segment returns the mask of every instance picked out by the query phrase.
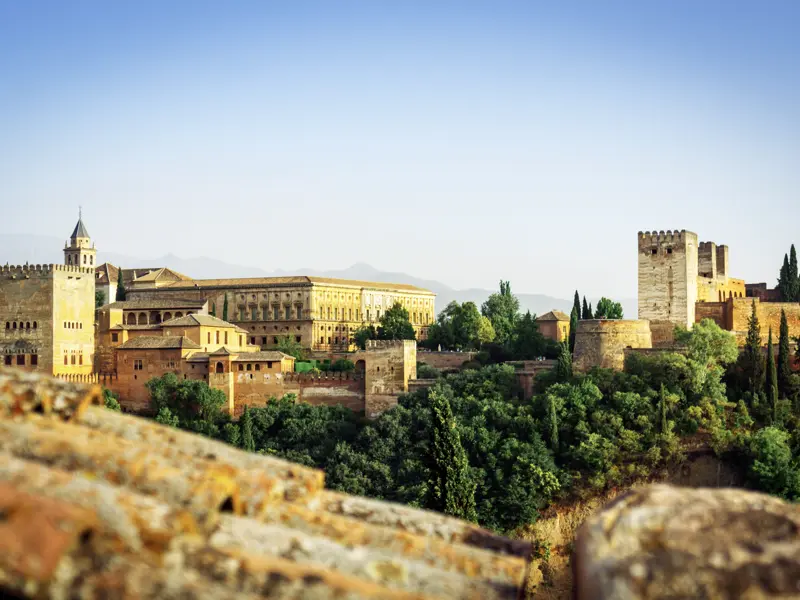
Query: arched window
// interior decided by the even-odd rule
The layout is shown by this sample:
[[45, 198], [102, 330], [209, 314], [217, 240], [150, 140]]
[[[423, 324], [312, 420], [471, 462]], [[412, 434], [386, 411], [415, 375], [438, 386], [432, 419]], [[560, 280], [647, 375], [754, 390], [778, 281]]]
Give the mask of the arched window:
[[38, 322], [34, 321], [33, 324], [33, 329], [37, 329], [38, 325]]
[[175, 314], [175, 318], [179, 318], [183, 316], [183, 313], [181, 312], [176, 312]]
[[30, 330], [31, 327], [31, 323], [30, 322], [26, 322], [25, 330], [26, 328], [26, 330]]
[[6, 329], [10, 329], [10, 322], [6, 322]]
[[216, 363], [215, 372], [219, 374], [224, 373], [224, 366], [222, 362], [218, 362]]
[[148, 324], [147, 318], [147, 314], [145, 313], [140, 313], [138, 317], [138, 323], [139, 325], [143, 325]]
[[136, 323], [136, 315], [133, 313], [129, 313], [127, 316], [127, 324], [130, 325], [135, 325]]
[[[163, 320], [166, 321], [170, 320], [172, 317], [172, 316], [171, 312], [165, 312], [163, 316]], [[177, 313], [176, 316], [177, 318]]]
[[13, 329], [17, 329], [17, 324], [15, 321], [13, 324]]

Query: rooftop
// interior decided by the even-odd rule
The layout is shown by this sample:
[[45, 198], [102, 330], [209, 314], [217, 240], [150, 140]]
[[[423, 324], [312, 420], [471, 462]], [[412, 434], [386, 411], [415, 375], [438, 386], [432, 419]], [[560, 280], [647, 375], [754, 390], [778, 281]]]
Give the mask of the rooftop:
[[307, 276], [288, 276], [280, 277], [242, 278], [193, 280], [189, 279], [168, 284], [162, 285], [160, 289], [201, 288], [271, 286], [294, 285], [309, 285], [314, 284], [364, 288], [377, 290], [396, 291], [403, 291], [429, 295], [435, 295], [430, 291], [413, 285], [330, 278]]
[[141, 299], [121, 301], [114, 302], [102, 308], [107, 308], [128, 310], [167, 309], [184, 309], [188, 308], [195, 309], [200, 309], [204, 307], [206, 302], [202, 300], [196, 300], [171, 298], [165, 299]]
[[256, 352], [242, 352], [234, 353], [235, 355], [234, 361], [250, 361], [254, 362], [263, 361], [279, 361], [285, 359], [295, 360], [293, 356], [287, 354], [279, 351], [260, 351]]
[[70, 237], [71, 240], [74, 240], [78, 238], [91, 238], [80, 216], [79, 219]]
[[154, 269], [147, 274], [135, 279], [135, 283], [142, 283], [160, 281], [192, 281], [189, 277], [165, 267], [162, 268]]
[[118, 350], [137, 349], [201, 349], [201, 346], [195, 342], [183, 336], [151, 336], [143, 335], [131, 339], [117, 347]]
[[538, 317], [537, 316], [537, 321], [569, 321], [570, 317], [564, 313], [560, 311], [556, 310], [552, 310]]
[[349, 599], [518, 598], [524, 588], [531, 549], [529, 543], [509, 540], [468, 523], [435, 513], [325, 490], [324, 473], [269, 456], [248, 453], [214, 440], [103, 408], [101, 388], [83, 386], [10, 369], [0, 369], [0, 511], [5, 517], [0, 524], [0, 590], [23, 599], [52, 594], [51, 582], [63, 596], [161, 598], [168, 588], [171, 597], [220, 599], [291, 598]]
[[209, 315], [196, 314], [192, 314], [181, 317], [168, 320], [161, 323], [160, 327], [185, 327], [204, 326], [240, 329], [238, 326], [213, 316]]

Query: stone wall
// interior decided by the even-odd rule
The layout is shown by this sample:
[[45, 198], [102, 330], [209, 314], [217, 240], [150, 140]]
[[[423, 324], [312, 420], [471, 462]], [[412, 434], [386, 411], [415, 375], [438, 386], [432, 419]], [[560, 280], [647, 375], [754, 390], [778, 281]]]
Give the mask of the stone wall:
[[777, 344], [782, 310], [786, 313], [790, 337], [800, 337], [800, 303], [770, 302], [761, 302], [759, 298], [734, 298], [729, 301], [731, 314], [729, 330], [735, 332], [739, 345], [744, 345], [744, 341], [748, 327], [748, 321], [751, 315], [754, 302], [756, 307], [756, 312], [761, 330], [762, 342], [766, 344], [770, 327], [773, 330], [773, 341]]
[[689, 327], [694, 323], [694, 312], [698, 294], [697, 285], [698, 263], [698, 239], [695, 233], [683, 231], [638, 232], [638, 319], [667, 321]]
[[625, 348], [652, 348], [652, 340], [649, 322], [644, 320], [581, 320], [578, 324], [576, 335], [573, 362], [576, 371], [585, 372], [596, 366], [621, 370], [624, 366]]
[[699, 302], [696, 304], [695, 315], [696, 322], [698, 323], [705, 319], [710, 319], [722, 328], [728, 330], [730, 329], [728, 303], [726, 302]]
[[365, 408], [366, 416], [373, 418], [396, 405], [400, 394], [408, 392], [408, 381], [416, 378], [416, 342], [411, 340], [369, 340], [365, 350], [353, 356], [358, 367], [361, 360], [365, 375]]
[[441, 370], [456, 370], [460, 369], [464, 362], [473, 360], [476, 354], [475, 352], [423, 351], [418, 351], [417, 355], [418, 361], [426, 364]]

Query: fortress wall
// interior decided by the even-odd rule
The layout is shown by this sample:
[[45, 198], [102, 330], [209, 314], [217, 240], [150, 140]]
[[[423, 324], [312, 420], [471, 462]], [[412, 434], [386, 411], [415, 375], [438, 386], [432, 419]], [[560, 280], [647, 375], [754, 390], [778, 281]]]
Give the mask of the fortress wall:
[[[24, 368], [53, 374], [53, 271], [50, 265], [32, 265], [30, 266], [3, 266], [0, 270], [0, 352], [11, 351], [16, 347], [24, 347], [36, 349], [38, 365]], [[5, 363], [5, 356], [1, 356], [0, 364]], [[13, 355], [14, 367], [17, 359]]]
[[625, 348], [652, 348], [652, 339], [649, 322], [645, 320], [582, 320], [578, 322], [573, 359], [573, 366], [576, 371], [585, 372], [596, 366], [620, 370], [624, 367]]
[[696, 313], [695, 317], [697, 324], [705, 319], [711, 319], [723, 329], [729, 329], [728, 306], [728, 302], [698, 302], [696, 306]]
[[751, 315], [753, 302], [755, 302], [756, 312], [761, 330], [762, 343], [766, 345], [770, 326], [773, 332], [773, 340], [777, 345], [782, 309], [786, 313], [789, 332], [791, 338], [800, 336], [800, 303], [780, 302], [762, 302], [757, 298], [737, 298], [729, 301], [731, 305], [731, 328], [737, 336], [737, 340], [740, 346], [743, 345], [748, 327], [749, 319]]

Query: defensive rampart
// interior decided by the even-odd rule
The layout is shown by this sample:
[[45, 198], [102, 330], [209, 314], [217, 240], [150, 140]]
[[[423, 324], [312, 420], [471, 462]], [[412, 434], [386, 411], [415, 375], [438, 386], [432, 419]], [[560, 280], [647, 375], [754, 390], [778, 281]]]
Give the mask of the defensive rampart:
[[580, 320], [576, 333], [573, 361], [573, 366], [576, 371], [585, 372], [595, 367], [609, 368], [619, 370], [623, 369], [626, 348], [652, 348], [652, 340], [649, 322], [644, 320]]

